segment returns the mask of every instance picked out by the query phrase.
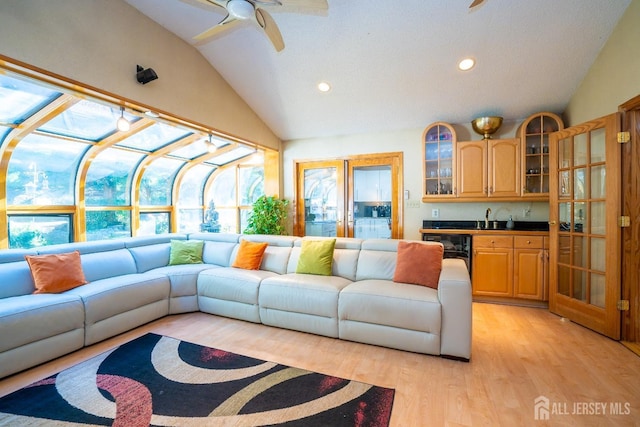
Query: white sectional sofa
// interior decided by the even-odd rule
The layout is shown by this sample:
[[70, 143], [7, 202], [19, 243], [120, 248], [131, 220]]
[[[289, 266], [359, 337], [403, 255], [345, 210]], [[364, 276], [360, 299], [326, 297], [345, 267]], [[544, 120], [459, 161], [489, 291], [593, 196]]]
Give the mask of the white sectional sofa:
[[[167, 315], [197, 311], [321, 335], [415, 352], [469, 360], [471, 355], [471, 287], [468, 273], [463, 260], [444, 259], [437, 289], [393, 281], [398, 240], [337, 238], [335, 246], [331, 276], [295, 273], [303, 237], [195, 233], [191, 234], [170, 234], [111, 241], [87, 242], [50, 246], [29, 250], [0, 250], [0, 378], [4, 377], [92, 344]], [[82, 268], [89, 283], [59, 294], [33, 294], [34, 284], [25, 255], [64, 253], [75, 250], [80, 252]], [[203, 264], [169, 265], [171, 240], [204, 240]], [[241, 239], [268, 243], [259, 270], [245, 270], [232, 267]]]

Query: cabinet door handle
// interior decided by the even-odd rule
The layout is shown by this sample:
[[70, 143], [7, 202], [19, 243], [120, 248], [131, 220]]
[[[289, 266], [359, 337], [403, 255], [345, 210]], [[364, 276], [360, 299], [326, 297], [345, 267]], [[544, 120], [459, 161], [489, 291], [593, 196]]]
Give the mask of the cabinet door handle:
[[527, 244], [531, 244], [531, 241], [529, 240], [527, 240]]
[[549, 221], [548, 224], [552, 226], [556, 225], [558, 223], [555, 221]]
[[488, 189], [486, 188], [488, 187], [484, 187], [483, 193], [484, 192], [486, 194]]
[[493, 193], [493, 187], [489, 187], [489, 194]]

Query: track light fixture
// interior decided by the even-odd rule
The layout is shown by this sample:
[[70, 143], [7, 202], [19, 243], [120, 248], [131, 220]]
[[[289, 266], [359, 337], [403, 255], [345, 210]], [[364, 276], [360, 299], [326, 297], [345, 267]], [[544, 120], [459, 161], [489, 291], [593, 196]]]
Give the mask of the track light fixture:
[[215, 152], [217, 149], [217, 145], [214, 144], [212, 140], [212, 134], [209, 134], [208, 142], [207, 146], [207, 150], [211, 153]]
[[143, 69], [145, 68], [137, 64], [137, 72], [136, 77], [138, 82], [142, 84], [145, 84], [157, 79], [158, 79], [158, 76], [155, 71], [151, 68]]
[[125, 118], [124, 117], [124, 107], [121, 107], [121, 115], [118, 119], [116, 123], [116, 126], [118, 130], [124, 132], [129, 131], [130, 127], [130, 125], [129, 121]]

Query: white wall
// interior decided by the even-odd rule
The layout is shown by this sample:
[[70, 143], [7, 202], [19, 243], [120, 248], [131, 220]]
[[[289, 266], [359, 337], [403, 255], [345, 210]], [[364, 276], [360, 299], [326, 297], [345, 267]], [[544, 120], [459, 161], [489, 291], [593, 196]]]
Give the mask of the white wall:
[[[278, 149], [281, 142], [197, 50], [121, 0], [1, 0], [0, 5], [0, 54], [10, 58], [135, 102], [268, 147]], [[135, 80], [136, 64], [153, 68], [160, 78], [144, 86]]]
[[565, 113], [565, 119], [568, 125], [575, 125], [616, 112], [620, 104], [640, 94], [640, 0], [633, 0], [626, 11], [580, 85], [574, 93]]

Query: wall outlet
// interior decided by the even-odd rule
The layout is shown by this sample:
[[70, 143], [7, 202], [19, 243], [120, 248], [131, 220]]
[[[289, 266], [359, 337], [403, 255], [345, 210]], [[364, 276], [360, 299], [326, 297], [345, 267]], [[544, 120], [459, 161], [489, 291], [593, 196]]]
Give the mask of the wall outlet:
[[432, 218], [439, 218], [439, 209], [435, 208], [433, 210], [432, 208], [431, 214]]
[[525, 208], [524, 210], [523, 208], [523, 218], [529, 218], [530, 216], [531, 210], [529, 208]]

